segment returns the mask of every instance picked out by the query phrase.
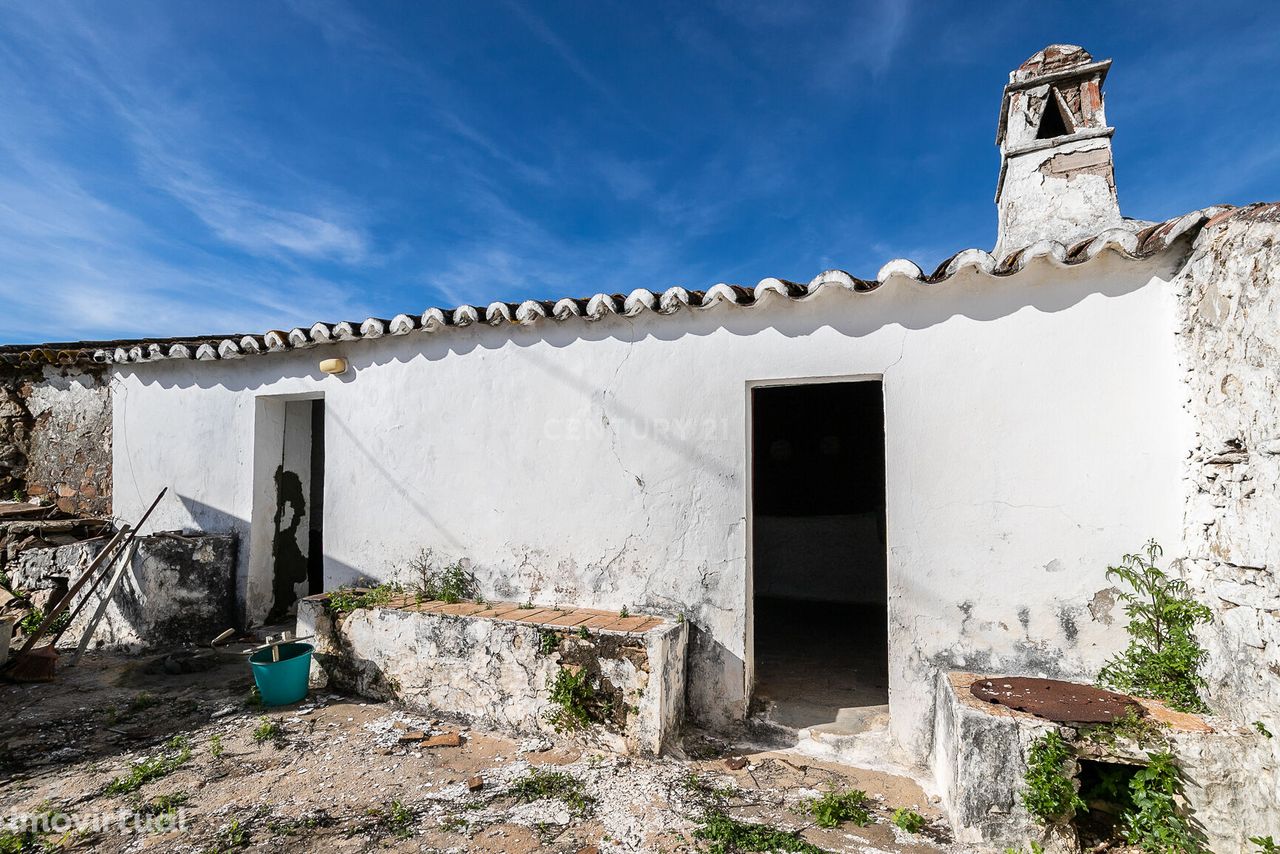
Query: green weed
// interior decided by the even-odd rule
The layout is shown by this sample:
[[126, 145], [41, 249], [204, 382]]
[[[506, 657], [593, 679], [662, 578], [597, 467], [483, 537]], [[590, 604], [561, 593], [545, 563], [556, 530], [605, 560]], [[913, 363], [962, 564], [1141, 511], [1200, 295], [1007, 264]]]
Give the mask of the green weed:
[[559, 800], [568, 806], [573, 815], [580, 817], [588, 815], [595, 802], [593, 798], [585, 793], [583, 784], [580, 780], [565, 772], [551, 771], [539, 768], [530, 768], [526, 774], [513, 783], [510, 792], [518, 803], [527, 803], [550, 798]]
[[768, 825], [743, 822], [733, 818], [720, 811], [707, 812], [694, 834], [696, 838], [710, 843], [708, 850], [711, 854], [735, 854], [739, 852], [799, 852], [803, 854], [823, 854], [823, 850], [803, 839], [798, 833], [787, 831]]
[[907, 832], [915, 834], [920, 832], [927, 824], [925, 817], [910, 809], [905, 807], [895, 809], [890, 819], [894, 825]]
[[1208, 654], [1195, 637], [1194, 626], [1211, 621], [1210, 609], [1193, 599], [1185, 582], [1170, 578], [1154, 564], [1163, 552], [1158, 544], [1151, 539], [1142, 553], [1125, 555], [1120, 566], [1108, 568], [1106, 577], [1119, 579], [1132, 589], [1119, 594], [1129, 618], [1127, 630], [1131, 640], [1126, 650], [1110, 659], [1099, 672], [1099, 683], [1123, 692], [1158, 699], [1181, 711], [1208, 712], [1200, 693], [1205, 683], [1198, 670]]
[[1056, 730], [1052, 730], [1035, 740], [1031, 747], [1026, 775], [1026, 790], [1021, 797], [1027, 810], [1046, 824], [1070, 819], [1076, 810], [1086, 807], [1083, 801], [1078, 795], [1073, 780], [1064, 773], [1064, 765], [1075, 756], [1072, 748]]
[[865, 791], [853, 789], [844, 791], [829, 791], [819, 798], [810, 800], [805, 806], [806, 811], [811, 814], [818, 825], [825, 828], [834, 828], [845, 822], [851, 822], [858, 826], [867, 826], [872, 821], [868, 808], [870, 802]]
[[105, 789], [105, 793], [109, 795], [127, 794], [137, 790], [147, 783], [171, 774], [187, 763], [192, 755], [188, 739], [183, 736], [174, 736], [165, 746], [161, 754], [133, 765], [128, 773], [113, 780]]

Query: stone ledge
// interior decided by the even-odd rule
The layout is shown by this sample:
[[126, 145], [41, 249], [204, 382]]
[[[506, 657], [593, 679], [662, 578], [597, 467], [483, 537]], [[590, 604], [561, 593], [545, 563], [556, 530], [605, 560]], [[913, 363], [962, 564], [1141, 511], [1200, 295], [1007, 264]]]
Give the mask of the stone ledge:
[[[459, 602], [451, 603], [438, 600], [421, 600], [413, 596], [401, 595], [392, 598], [389, 602], [371, 606], [376, 609], [400, 610], [418, 613], [430, 613], [518, 623], [560, 629], [574, 629], [585, 628], [593, 632], [611, 633], [639, 636], [674, 622], [659, 616], [630, 613], [624, 617], [620, 612], [567, 606], [529, 606], [516, 603], [472, 602]], [[323, 593], [305, 597], [305, 601], [327, 604], [331, 593]]]
[[337, 615], [329, 613], [326, 594], [305, 597], [298, 606], [297, 636], [314, 638], [313, 683], [378, 699], [395, 699], [418, 710], [516, 734], [559, 735], [553, 716], [560, 708], [551, 700], [552, 686], [565, 670], [574, 675], [585, 673], [600, 714], [586, 727], [572, 731], [573, 738], [613, 751], [657, 755], [677, 735], [684, 713], [687, 625], [682, 621], [582, 608], [531, 608], [509, 603], [444, 603], [403, 596], [384, 604]]

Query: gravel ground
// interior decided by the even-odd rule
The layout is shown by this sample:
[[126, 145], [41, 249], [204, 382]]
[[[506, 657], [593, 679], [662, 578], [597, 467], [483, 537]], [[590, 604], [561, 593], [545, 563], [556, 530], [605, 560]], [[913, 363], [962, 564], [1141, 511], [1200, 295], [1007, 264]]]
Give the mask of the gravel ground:
[[[395, 706], [320, 692], [295, 706], [264, 710], [251, 704], [251, 678], [243, 656], [223, 652], [203, 659], [208, 669], [186, 675], [165, 674], [160, 658], [90, 655], [76, 669], [62, 668], [54, 684], [0, 685], [0, 815], [11, 824], [0, 838], [0, 850], [153, 851], [410, 851], [573, 852], [714, 850], [714, 840], [701, 838], [712, 815], [797, 833], [816, 850], [851, 852], [957, 851], [947, 840], [945, 824], [913, 781], [894, 775], [819, 762], [788, 752], [754, 751], [695, 732], [683, 743], [687, 758], [639, 759], [580, 747], [569, 738], [520, 740], [410, 713]], [[804, 808], [806, 801], [832, 789], [867, 791], [872, 824], [820, 828]], [[897, 807], [913, 808], [929, 822], [919, 833], [906, 833], [889, 822]], [[27, 835], [22, 819], [38, 816], [52, 832]], [[719, 850], [752, 850], [749, 833]], [[152, 812], [147, 828], [128, 824], [139, 810]]]

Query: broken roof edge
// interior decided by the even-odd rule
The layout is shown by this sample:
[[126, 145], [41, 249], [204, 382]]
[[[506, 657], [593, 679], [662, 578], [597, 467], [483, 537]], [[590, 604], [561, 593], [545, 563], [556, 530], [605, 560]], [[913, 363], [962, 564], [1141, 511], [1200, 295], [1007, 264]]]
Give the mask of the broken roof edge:
[[[1063, 268], [1081, 265], [1108, 251], [1130, 260], [1147, 259], [1167, 250], [1183, 237], [1193, 237], [1208, 221], [1233, 210], [1230, 206], [1213, 206], [1155, 224], [1131, 220], [1069, 245], [1049, 240], [1036, 242], [998, 259], [983, 249], [965, 249], [942, 262], [932, 274], [925, 274], [917, 264], [905, 259], [894, 259], [882, 266], [873, 280], [860, 279], [840, 270], [827, 270], [805, 284], [767, 277], [752, 288], [721, 283], [700, 291], [676, 286], [661, 292], [638, 288], [627, 294], [598, 293], [590, 297], [491, 303], [486, 306], [462, 305], [452, 309], [430, 308], [421, 314], [399, 314], [390, 319], [368, 318], [363, 321], [321, 322], [287, 331], [271, 330], [261, 334], [140, 339], [60, 345], [5, 345], [0, 353], [8, 361], [50, 361], [42, 358], [26, 359], [29, 354], [57, 352], [65, 364], [67, 355], [108, 365], [172, 360], [219, 361], [305, 349], [326, 344], [406, 335], [413, 332], [429, 333], [481, 324], [531, 326], [541, 321], [598, 320], [611, 316], [634, 317], [648, 311], [667, 316], [684, 308], [703, 310], [723, 304], [744, 308], [806, 301], [828, 286], [866, 294], [895, 282], [936, 286], [966, 271], [997, 278], [1015, 275], [1036, 261]], [[784, 296], [786, 301], [770, 299], [769, 294]]]

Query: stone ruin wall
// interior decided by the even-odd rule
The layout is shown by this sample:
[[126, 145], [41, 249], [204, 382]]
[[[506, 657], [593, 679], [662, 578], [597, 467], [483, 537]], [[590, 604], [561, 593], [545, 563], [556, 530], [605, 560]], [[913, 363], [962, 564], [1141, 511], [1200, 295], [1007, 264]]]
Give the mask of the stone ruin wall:
[[1199, 598], [1213, 609], [1214, 621], [1202, 634], [1210, 654], [1207, 669], [1211, 707], [1240, 721], [1260, 720], [1280, 735], [1280, 512], [1280, 204], [1253, 206], [1225, 214], [1205, 226], [1179, 279], [1179, 337], [1188, 387], [1186, 404], [1195, 432], [1187, 462], [1184, 574]]
[[111, 395], [107, 376], [101, 368], [87, 367], [18, 365], [0, 362], [0, 500], [10, 500], [16, 494], [24, 498], [39, 498], [69, 515], [103, 517], [111, 513], [111, 458], [112, 424]]

